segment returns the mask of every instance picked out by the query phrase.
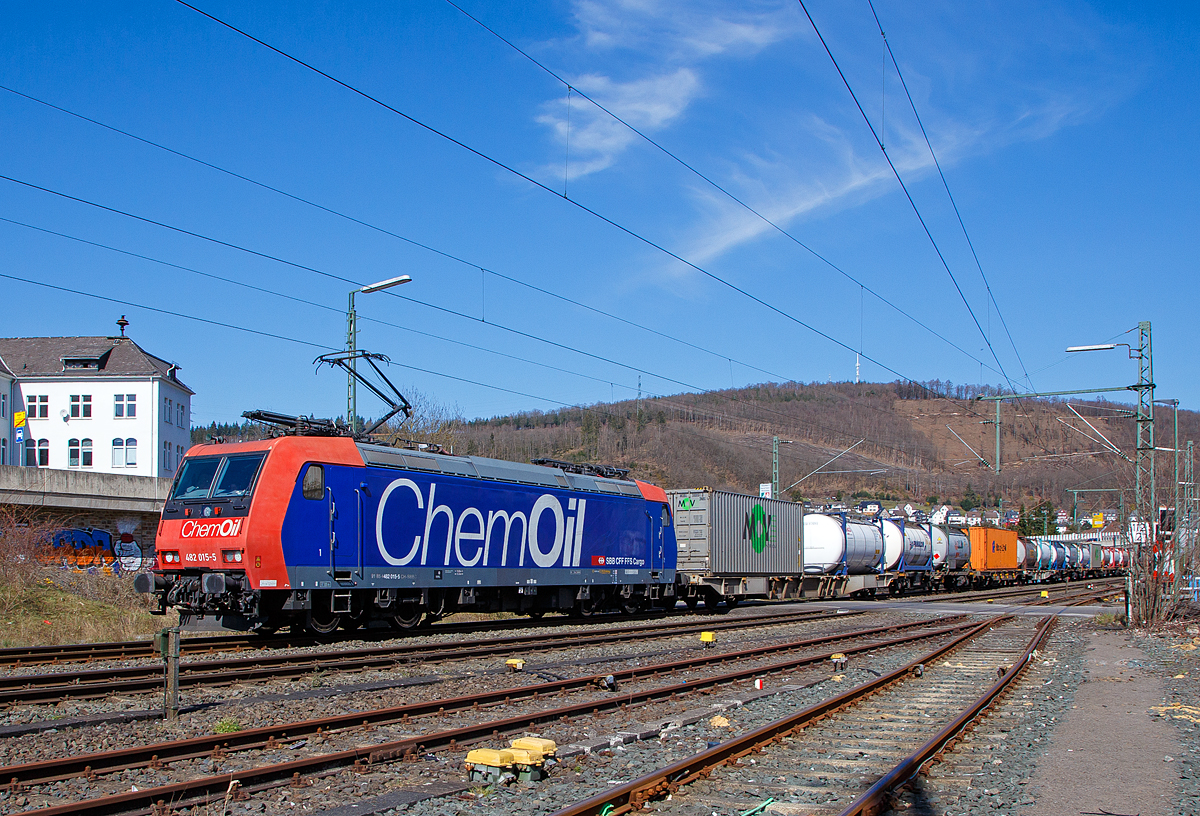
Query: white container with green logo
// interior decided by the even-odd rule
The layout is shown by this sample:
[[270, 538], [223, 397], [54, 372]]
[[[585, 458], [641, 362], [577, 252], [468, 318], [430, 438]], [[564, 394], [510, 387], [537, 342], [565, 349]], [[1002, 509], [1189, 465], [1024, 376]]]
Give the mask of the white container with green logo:
[[803, 574], [803, 506], [798, 503], [703, 488], [667, 491], [671, 502], [678, 549], [677, 569], [683, 572], [716, 576], [797, 576]]

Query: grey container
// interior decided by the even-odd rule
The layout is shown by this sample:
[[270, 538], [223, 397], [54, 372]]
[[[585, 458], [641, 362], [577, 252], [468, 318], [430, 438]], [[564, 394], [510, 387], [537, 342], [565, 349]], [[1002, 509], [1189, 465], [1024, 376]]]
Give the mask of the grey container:
[[803, 574], [803, 504], [708, 489], [667, 490], [671, 502], [678, 549], [677, 569], [684, 572], [718, 576], [797, 576]]

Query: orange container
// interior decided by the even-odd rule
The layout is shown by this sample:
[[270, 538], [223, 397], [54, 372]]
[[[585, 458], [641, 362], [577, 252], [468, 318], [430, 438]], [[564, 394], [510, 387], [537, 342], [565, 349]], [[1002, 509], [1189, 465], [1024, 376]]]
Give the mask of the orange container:
[[993, 528], [973, 527], [968, 529], [971, 545], [971, 568], [977, 570], [1014, 570], [1019, 568], [1018, 559], [1018, 536], [1017, 531]]

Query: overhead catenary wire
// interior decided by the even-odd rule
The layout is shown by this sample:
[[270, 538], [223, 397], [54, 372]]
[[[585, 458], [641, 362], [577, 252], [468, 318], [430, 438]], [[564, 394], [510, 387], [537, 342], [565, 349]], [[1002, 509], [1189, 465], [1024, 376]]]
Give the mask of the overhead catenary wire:
[[[1, 180], [124, 217], [234, 250], [355, 286], [361, 286], [362, 282], [272, 254], [263, 252], [154, 219], [13, 177], [0, 173]], [[596, 360], [660, 379], [694, 391], [720, 393], [662, 374], [573, 347], [567, 344], [492, 321], [485, 324], [502, 331]], [[447, 314], [478, 323], [481, 319], [460, 311], [416, 299], [389, 290], [381, 293]], [[921, 385], [915, 381], [892, 369], [877, 363], [906, 381]], [[732, 377], [732, 358], [725, 358], [730, 360]], [[864, 359], [873, 359], [864, 354]]]
[[[681, 256], [677, 253], [575, 199], [566, 198], [552, 188], [510, 165], [481, 151], [355, 86], [350, 84], [303, 60], [183, 0], [176, 0], [177, 3], [318, 75], [409, 122], [433, 135], [443, 139], [492, 165], [509, 173], [589, 214], [626, 235], [660, 252], [787, 320], [804, 328], [850, 353], [856, 352], [853, 347], [793, 315], [782, 308]], [[863, 354], [865, 359], [898, 378], [916, 384], [917, 382], [877, 359]], [[1008, 379], [997, 359], [1001, 375]]]
[[886, 36], [872, 0], [867, 0], [882, 38], [888, 55], [896, 72], [940, 177], [949, 200], [952, 206], [991, 302], [995, 309], [1031, 390], [1036, 390], [1024, 363], [985, 273], [956, 201], [951, 191], [944, 172], [916, 106], [901, 69], [892, 50], [890, 42]]
[[588, 102], [710, 186], [807, 252], [813, 257], [897, 312], [905, 318], [974, 361], [997, 373], [1003, 373], [988, 365], [963, 348], [849, 273], [728, 189], [601, 103], [573, 85], [566, 79], [481, 20], [451, 0], [445, 0], [448, 4], [558, 82], [567, 87], [569, 93], [573, 93]]
[[[147, 304], [36, 280], [28, 276], [22, 277], [0, 272], [0, 278], [60, 292], [144, 310], [177, 318], [296, 344], [325, 351], [336, 351], [340, 349], [299, 338], [260, 330], [224, 321], [220, 321], [176, 310], [165, 309]], [[590, 406], [571, 403], [557, 399], [429, 369], [394, 360], [389, 364], [416, 372], [557, 405], [563, 408], [578, 410], [614, 418], [625, 419], [624, 416]], [[721, 441], [734, 445], [740, 445], [736, 440], [717, 438]]]
[[881, 136], [875, 129], [853, 89], [807, 8], [802, 0], [797, 0], [804, 13], [860, 113], [904, 193], [922, 228], [978, 330], [985, 342], [1002, 375], [1015, 393], [1017, 389], [1006, 372], [992, 344], [960, 286], [943, 253], [926, 222], [902, 177], [884, 146]]
[[[152, 140], [10, 87], [0, 84], [0, 90], [88, 123], [278, 195], [398, 240], [414, 247], [497, 278], [587, 311], [723, 360], [732, 358], [725, 354], [602, 309], [501, 272], [455, 254], [315, 201]], [[787, 382], [790, 378], [737, 358], [738, 365]], [[486, 323], [486, 314], [481, 312], [481, 319]]]
[[[193, 273], [212, 279], [340, 314], [342, 310], [291, 295], [127, 250], [8, 218], [0, 217], [0, 221], [158, 264]], [[623, 368], [674, 383], [700, 393], [714, 394], [728, 401], [738, 401], [720, 392], [704, 389], [699, 386], [670, 378], [647, 369], [638, 368], [552, 340], [494, 322], [488, 324], [492, 327]], [[193, 231], [181, 230], [163, 222], [159, 222], [72, 196], [60, 194], [73, 201], [96, 206], [109, 212], [125, 216], [204, 240], [211, 240], [225, 247], [244, 251], [357, 286], [361, 282], [328, 273], [318, 269], [254, 251], [236, 244], [217, 240]], [[575, 375], [592, 381], [612, 384], [612, 380], [581, 373], [511, 354], [494, 350], [364, 315], [361, 319], [525, 363]], [[775, 414], [794, 427], [802, 426], [828, 433], [850, 435], [835, 429], [799, 420], [786, 414], [760, 405], [750, 404], [758, 412]], [[387, 292], [406, 301], [469, 321], [479, 321], [473, 316], [450, 308]], [[678, 407], [703, 415], [703, 409], [682, 405]], [[30, 184], [36, 189], [58, 195], [56, 191]], [[649, 391], [649, 396], [665, 400], [664, 395]], [[623, 388], [632, 391], [634, 386], [622, 383]]]

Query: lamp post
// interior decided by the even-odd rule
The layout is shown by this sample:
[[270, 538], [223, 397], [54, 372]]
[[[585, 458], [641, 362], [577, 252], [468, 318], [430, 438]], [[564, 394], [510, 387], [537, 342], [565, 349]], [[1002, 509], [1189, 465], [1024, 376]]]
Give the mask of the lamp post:
[[356, 361], [354, 356], [357, 346], [357, 319], [355, 307], [355, 296], [359, 293], [367, 294], [387, 289], [399, 285], [411, 282], [412, 278], [408, 275], [403, 275], [350, 290], [347, 326], [347, 348], [350, 353], [348, 381], [347, 422], [353, 437], [357, 428], [356, 383]]
[[1110, 343], [1067, 347], [1066, 352], [1113, 350], [1119, 345], [1129, 347], [1129, 357], [1138, 361], [1139, 374], [1137, 384], [1130, 388], [1138, 392], [1138, 405], [1136, 417], [1135, 502], [1141, 541], [1134, 541], [1135, 549], [1132, 574], [1136, 570], [1138, 581], [1129, 589], [1138, 591], [1132, 607], [1139, 623], [1156, 620], [1165, 611], [1157, 579], [1150, 583], [1152, 567], [1145, 555], [1155, 550], [1155, 519], [1157, 512], [1154, 466], [1154, 387], [1152, 361], [1151, 326], [1149, 320], [1138, 323], [1139, 342], [1137, 347], [1122, 343]]

